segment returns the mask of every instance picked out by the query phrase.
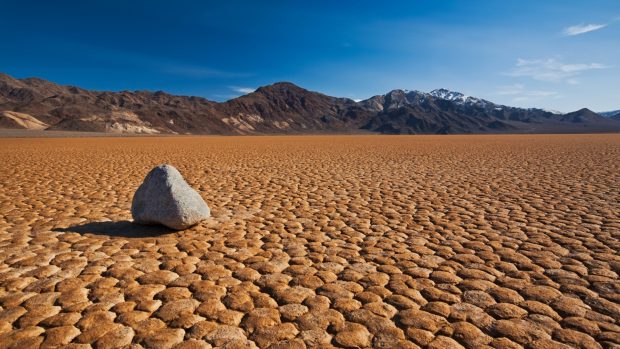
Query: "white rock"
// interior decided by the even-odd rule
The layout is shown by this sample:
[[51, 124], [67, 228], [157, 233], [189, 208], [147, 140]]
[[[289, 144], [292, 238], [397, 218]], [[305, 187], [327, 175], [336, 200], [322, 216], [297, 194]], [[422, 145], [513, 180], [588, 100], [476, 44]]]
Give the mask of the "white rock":
[[170, 165], [164, 164], [156, 167], [150, 171], [134, 195], [131, 210], [134, 221], [141, 224], [161, 224], [173, 229], [180, 230], [186, 229], [196, 224], [210, 216], [210, 209], [199, 194], [187, 184], [178, 170]]

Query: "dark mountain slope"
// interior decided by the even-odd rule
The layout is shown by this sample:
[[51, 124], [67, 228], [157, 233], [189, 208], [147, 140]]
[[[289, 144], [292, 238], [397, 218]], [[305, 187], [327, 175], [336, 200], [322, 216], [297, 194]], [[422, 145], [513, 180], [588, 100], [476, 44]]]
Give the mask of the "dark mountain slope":
[[608, 121], [606, 118], [586, 108], [582, 108], [582, 109], [569, 113], [560, 116], [559, 119], [561, 121], [577, 123], [596, 122], [604, 122]]
[[301, 88], [293, 84], [285, 82], [280, 82], [269, 86], [261, 87], [254, 92], [220, 104], [216, 108], [226, 124], [235, 125], [244, 130], [263, 133], [282, 132], [300, 133], [336, 130], [351, 128], [359, 128], [360, 120], [364, 120], [371, 115], [362, 108], [357, 107], [357, 103], [350, 99], [333, 97]]

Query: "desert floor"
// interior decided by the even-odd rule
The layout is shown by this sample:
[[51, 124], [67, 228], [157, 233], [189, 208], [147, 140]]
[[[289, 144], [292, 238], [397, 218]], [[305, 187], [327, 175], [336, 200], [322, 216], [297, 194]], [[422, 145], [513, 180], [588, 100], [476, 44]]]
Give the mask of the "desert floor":
[[[0, 139], [0, 348], [58, 347], [211, 348], [375, 347], [380, 348], [619, 348], [620, 337], [620, 135], [489, 135], [485, 136], [361, 136], [96, 138]], [[130, 204], [134, 191], [151, 168], [163, 162], [173, 164], [212, 207], [212, 218], [189, 230], [177, 232], [131, 224]]]

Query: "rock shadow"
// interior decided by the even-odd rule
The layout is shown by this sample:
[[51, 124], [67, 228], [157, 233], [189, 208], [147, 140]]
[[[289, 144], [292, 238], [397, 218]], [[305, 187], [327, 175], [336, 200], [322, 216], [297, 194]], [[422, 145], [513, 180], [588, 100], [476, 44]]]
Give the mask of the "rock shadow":
[[83, 234], [87, 234], [104, 235], [116, 237], [138, 238], [153, 237], [159, 237], [166, 234], [172, 233], [177, 231], [161, 225], [142, 225], [134, 223], [135, 222], [124, 220], [126, 221], [116, 221], [94, 222], [86, 223], [72, 226], [65, 228], [56, 228], [52, 231], [61, 232], [73, 232]]

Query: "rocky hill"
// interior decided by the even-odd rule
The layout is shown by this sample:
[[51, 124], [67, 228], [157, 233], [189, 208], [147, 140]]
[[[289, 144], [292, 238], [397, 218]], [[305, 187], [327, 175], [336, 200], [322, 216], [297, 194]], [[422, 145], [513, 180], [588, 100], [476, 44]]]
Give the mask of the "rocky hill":
[[396, 90], [358, 102], [345, 98], [338, 98], [307, 90], [288, 82], [282, 82], [258, 88], [255, 92], [220, 103], [197, 97], [172, 95], [164, 92], [136, 91], [109, 92], [87, 90], [71, 86], [64, 86], [36, 78], [17, 79], [0, 73], [0, 128], [157, 134], [162, 133], [185, 134], [298, 134], [321, 133], [362, 133], [415, 134], [572, 132], [620, 132], [620, 121], [618, 117], [605, 118], [587, 109], [565, 114], [558, 114], [539, 109], [525, 109], [499, 105], [486, 100], [443, 89], [427, 92]]

